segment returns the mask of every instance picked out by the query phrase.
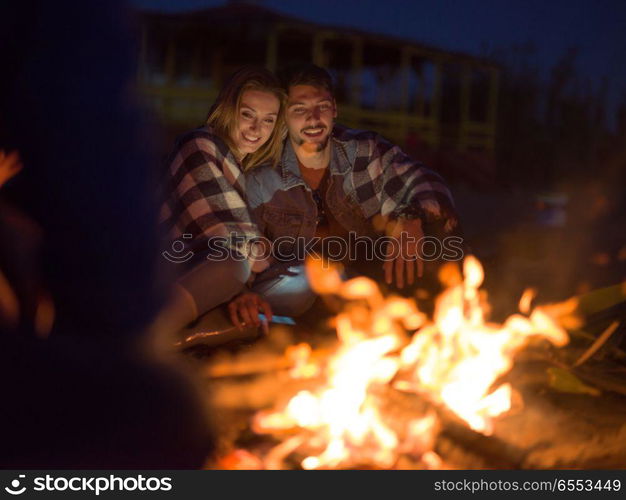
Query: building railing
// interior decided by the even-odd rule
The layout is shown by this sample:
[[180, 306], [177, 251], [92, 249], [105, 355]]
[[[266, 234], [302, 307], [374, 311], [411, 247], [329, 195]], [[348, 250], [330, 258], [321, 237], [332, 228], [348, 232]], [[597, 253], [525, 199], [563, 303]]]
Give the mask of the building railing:
[[[350, 74], [350, 82], [339, 108], [339, 121], [355, 128], [375, 130], [398, 144], [406, 144], [410, 137], [416, 138], [434, 149], [451, 147], [459, 151], [480, 150], [493, 154], [495, 147], [497, 104], [499, 72], [496, 67], [465, 57], [457, 60], [455, 55], [418, 46], [398, 44], [394, 49], [400, 53], [398, 71], [400, 87], [397, 110], [367, 109], [362, 104], [362, 82], [366, 44], [376, 43], [362, 36], [325, 29], [296, 34], [310, 38], [311, 62], [328, 67], [330, 53], [326, 44], [342, 39], [351, 46], [350, 66], [342, 69]], [[215, 74], [207, 81], [199, 82], [196, 74], [187, 75], [186, 82], [175, 76], [176, 60], [176, 41], [173, 35], [169, 37], [160, 78], [147, 77], [146, 54], [150, 47], [148, 31], [144, 25], [142, 41], [139, 87], [149, 106], [153, 108], [164, 123], [175, 127], [193, 126], [203, 121], [216, 96], [223, 75]], [[455, 123], [444, 122], [442, 115], [442, 88], [445, 68], [447, 63], [455, 63], [459, 68], [458, 93], [456, 105], [460, 111]], [[266, 35], [265, 61], [261, 61], [271, 70], [283, 64], [279, 57], [282, 38], [294, 32], [293, 26], [275, 23]], [[421, 94], [411, 95], [409, 85], [412, 57], [430, 63], [433, 69], [431, 94], [426, 97]], [[488, 81], [487, 95], [482, 113], [486, 118], [482, 121], [471, 118], [470, 109], [472, 93], [472, 71], [481, 70]], [[211, 64], [214, 72], [222, 72], [221, 51], [217, 49], [212, 55]], [[190, 67], [199, 68], [199, 62], [194, 59]], [[197, 58], [197, 54], [190, 54], [190, 58]]]

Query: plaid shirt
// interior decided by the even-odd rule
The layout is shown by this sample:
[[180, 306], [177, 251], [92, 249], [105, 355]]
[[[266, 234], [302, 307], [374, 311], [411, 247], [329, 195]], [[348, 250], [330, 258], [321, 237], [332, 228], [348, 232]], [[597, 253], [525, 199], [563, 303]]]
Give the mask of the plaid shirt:
[[455, 228], [458, 222], [452, 195], [445, 182], [438, 174], [406, 155], [397, 145], [393, 145], [381, 136], [373, 132], [357, 130], [336, 126], [332, 132], [336, 141], [353, 151], [353, 159], [348, 158], [352, 165], [351, 174], [356, 197], [367, 218], [377, 214], [396, 217], [405, 216], [414, 217], [419, 216], [427, 222], [446, 221], [447, 230]]
[[233, 234], [243, 238], [237, 247], [241, 251], [249, 240], [260, 236], [257, 226], [252, 220], [246, 203], [245, 180], [241, 167], [225, 143], [215, 135], [209, 127], [203, 127], [185, 134], [178, 139], [174, 150], [169, 157], [165, 183], [166, 199], [162, 207], [160, 220], [173, 241], [182, 237], [190, 242], [191, 249], [199, 250], [206, 247], [207, 240], [212, 237], [229, 237]]
[[[374, 132], [357, 130], [335, 125], [331, 137], [332, 151], [329, 168], [331, 176], [341, 176], [341, 195], [337, 201], [354, 206], [362, 218], [369, 219], [378, 214], [394, 218], [405, 216], [411, 218], [419, 217], [427, 223], [436, 223], [442, 227], [445, 233], [451, 234], [458, 227], [458, 220], [452, 196], [444, 180], [436, 173], [410, 158], [398, 147]], [[259, 220], [263, 219], [263, 211], [284, 206], [286, 211], [304, 211], [305, 219], [313, 218], [310, 212], [316, 209], [307, 202], [310, 197], [297, 195], [300, 189], [309, 190], [301, 176], [297, 158], [288, 138], [280, 164], [276, 169], [266, 165], [255, 168], [246, 173], [249, 204]], [[353, 218], [354, 224], [348, 222], [342, 225], [357, 226], [357, 220]], [[350, 231], [354, 227], [345, 227]]]

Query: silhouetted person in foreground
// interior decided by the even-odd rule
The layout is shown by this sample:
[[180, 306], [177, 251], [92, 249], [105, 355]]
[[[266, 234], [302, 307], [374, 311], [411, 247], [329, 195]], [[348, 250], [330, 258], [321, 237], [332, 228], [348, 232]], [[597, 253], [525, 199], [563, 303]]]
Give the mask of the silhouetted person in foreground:
[[[133, 52], [122, 2], [32, 1], [4, 3], [0, 6], [3, 29], [0, 33], [0, 150], [19, 151], [24, 169], [0, 191], [5, 200], [0, 216], [0, 269], [19, 309], [20, 321], [0, 323], [0, 392], [4, 408], [0, 415], [0, 468], [200, 468], [214, 445], [203, 406], [190, 381], [176, 369], [148, 353], [144, 331], [162, 303], [165, 284], [157, 270], [159, 239], [156, 229], [157, 211], [149, 172], [155, 159], [151, 158], [148, 136], [141, 137], [142, 124], [130, 91], [134, 70], [130, 59]], [[26, 225], [37, 228], [32, 237], [20, 230]], [[35, 286], [23, 286], [24, 278]]]

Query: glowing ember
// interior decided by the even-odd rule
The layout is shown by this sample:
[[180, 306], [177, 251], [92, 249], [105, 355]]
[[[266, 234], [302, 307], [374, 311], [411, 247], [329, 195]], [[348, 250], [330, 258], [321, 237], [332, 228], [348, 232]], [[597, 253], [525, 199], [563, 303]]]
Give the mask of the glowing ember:
[[532, 289], [526, 289], [520, 299], [519, 304], [519, 309], [521, 313], [528, 314], [531, 309], [531, 304], [536, 295], [536, 290]]
[[[283, 458], [297, 450], [309, 455], [301, 461], [302, 468], [311, 469], [370, 465], [387, 468], [395, 464], [401, 453], [420, 458], [422, 467], [437, 468], [441, 466], [440, 458], [432, 451], [440, 425], [434, 408], [445, 407], [463, 420], [474, 430], [489, 435], [493, 430], [494, 419], [510, 409], [512, 389], [509, 383], [494, 387], [497, 380], [511, 369], [515, 355], [533, 335], [543, 336], [555, 345], [562, 346], [568, 342], [567, 334], [552, 318], [572, 315], [572, 303], [529, 310], [534, 292], [526, 292], [519, 303], [522, 314], [513, 315], [500, 325], [485, 322], [488, 311], [485, 293], [479, 290], [483, 280], [483, 268], [471, 255], [463, 263], [463, 278], [454, 266], [442, 268], [441, 281], [448, 287], [437, 300], [433, 320], [429, 321], [412, 300], [395, 297], [384, 298], [375, 283], [364, 277], [342, 283], [336, 270], [312, 263], [308, 270], [317, 293], [338, 295], [352, 302], [335, 318], [340, 347], [326, 365], [310, 362], [311, 349], [304, 345], [291, 348], [288, 355], [296, 360], [292, 377], [323, 376], [324, 384], [316, 390], [299, 392], [282, 408], [258, 414], [253, 427], [259, 433], [295, 431], [295, 435], [277, 446], [265, 459], [267, 468], [281, 468]], [[386, 417], [379, 395], [381, 387], [416, 394], [431, 404], [431, 410], [413, 416], [402, 426]]]

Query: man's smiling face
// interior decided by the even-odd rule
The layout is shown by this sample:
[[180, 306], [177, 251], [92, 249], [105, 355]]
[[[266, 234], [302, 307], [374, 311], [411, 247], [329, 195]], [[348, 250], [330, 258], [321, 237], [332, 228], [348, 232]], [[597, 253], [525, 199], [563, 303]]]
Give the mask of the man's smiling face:
[[307, 85], [294, 85], [289, 88], [287, 108], [285, 116], [290, 138], [295, 146], [301, 146], [306, 150], [312, 152], [324, 150], [328, 142], [333, 127], [334, 119], [337, 115], [335, 100], [330, 92], [322, 87]]

